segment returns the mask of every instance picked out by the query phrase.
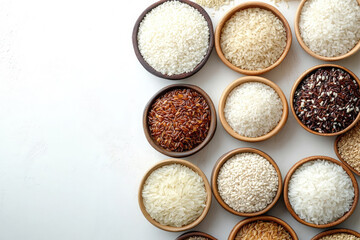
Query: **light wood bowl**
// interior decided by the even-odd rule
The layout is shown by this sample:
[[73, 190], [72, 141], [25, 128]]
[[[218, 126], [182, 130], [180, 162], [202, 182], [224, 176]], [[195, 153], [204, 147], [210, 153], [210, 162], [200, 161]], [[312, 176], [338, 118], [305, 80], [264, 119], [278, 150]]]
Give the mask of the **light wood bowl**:
[[322, 238], [323, 237], [328, 236], [339, 233], [344, 233], [351, 234], [359, 238], [360, 238], [360, 234], [358, 232], [348, 229], [331, 229], [333, 230], [328, 230], [320, 233], [313, 237], [311, 240], [318, 240]]
[[[261, 2], [246, 2], [235, 7], [228, 12], [221, 20], [217, 26], [215, 32], [215, 48], [218, 55], [223, 62], [227, 66], [231, 69], [242, 74], [247, 75], [259, 75], [267, 72], [271, 70], [280, 64], [285, 58], [290, 49], [292, 41], [292, 36], [291, 29], [285, 17], [274, 7], [268, 4]], [[276, 17], [280, 19], [283, 24], [286, 31], [286, 35], [287, 39], [286, 46], [282, 54], [278, 60], [274, 63], [268, 67], [260, 70], [250, 70], [242, 69], [234, 65], [229, 61], [226, 58], [223, 53], [221, 48], [220, 41], [222, 29], [227, 21], [237, 12], [248, 8], [259, 8], [271, 11]]]
[[[285, 96], [281, 89], [274, 83], [268, 79], [256, 76], [245, 76], [247, 77], [242, 77], [234, 81], [229, 85], [224, 90], [220, 99], [218, 112], [221, 123], [225, 130], [233, 137], [239, 140], [249, 142], [257, 142], [266, 140], [272, 137], [278, 133], [285, 125], [287, 121], [289, 111], [287, 101]], [[227, 98], [233, 89], [242, 84], [248, 82], [257, 82], [265, 84], [273, 88], [280, 98], [283, 106], [283, 112], [280, 120], [276, 127], [266, 134], [262, 136], [256, 137], [249, 137], [243, 136], [233, 130], [226, 120], [224, 110]]]
[[290, 105], [292, 113], [294, 117], [301, 127], [308, 131], [308, 132], [321, 136], [336, 136], [344, 133], [351, 129], [360, 119], [360, 113], [356, 118], [349, 126], [342, 130], [338, 132], [332, 133], [321, 133], [310, 129], [302, 123], [300, 119], [298, 117], [295, 112], [294, 105], [294, 99], [296, 90], [299, 85], [307, 76], [308, 75], [320, 68], [332, 67], [341, 69], [350, 74], [356, 81], [360, 88], [360, 81], [359, 79], [353, 72], [346, 68], [342, 66], [334, 64], [321, 64], [323, 65], [318, 65], [310, 68], [303, 73], [296, 81], [293, 86], [291, 90], [290, 99]]
[[137, 20], [134, 26], [132, 36], [132, 40], [133, 46], [136, 56], [141, 64], [147, 71], [156, 76], [167, 79], [172, 80], [178, 80], [190, 77], [199, 71], [205, 64], [209, 58], [211, 53], [214, 46], [214, 34], [213, 25], [210, 17], [206, 11], [199, 5], [191, 1], [187, 0], [177, 0], [180, 2], [185, 3], [198, 10], [204, 17], [208, 25], [209, 31], [209, 45], [206, 54], [199, 64], [190, 72], [173, 75], [169, 75], [163, 74], [155, 69], [147, 63], [141, 54], [138, 45], [138, 39], [137, 39], [139, 27], [141, 22], [148, 12], [149, 12], [154, 8], [169, 0], [163, 0], [156, 2], [144, 10]]
[[176, 238], [176, 240], [186, 240], [191, 237], [202, 237], [206, 238], [210, 240], [216, 240], [218, 239], [210, 235], [203, 232], [197, 231], [190, 231], [192, 232], [188, 232], [183, 234]]
[[[207, 179], [205, 174], [202, 172], [200, 168], [193, 164], [185, 160], [179, 159], [168, 159], [158, 163], [151, 168], [145, 175], [141, 181], [138, 193], [138, 202], [141, 210], [146, 219], [152, 224], [160, 229], [167, 231], [174, 232], [186, 231], [196, 226], [204, 219], [208, 212], [210, 208], [211, 204], [211, 190], [210, 185]], [[157, 169], [166, 165], [170, 165], [171, 164], [180, 164], [190, 168], [201, 176], [204, 182], [207, 197], [206, 200], [206, 205], [201, 215], [193, 222], [188, 224], [181, 227], [176, 227], [163, 225], [152, 219], [148, 212], [147, 212], [143, 202], [142, 193], [143, 187], [147, 179], [152, 172]]]
[[[292, 216], [299, 222], [305, 225], [316, 228], [327, 228], [332, 227], [341, 223], [351, 216], [355, 209], [357, 205], [359, 198], [359, 191], [357, 182], [354, 176], [350, 170], [342, 163], [330, 157], [324, 156], [312, 156], [303, 159], [299, 161], [292, 167], [290, 169], [285, 178], [284, 183], [284, 190], [283, 194], [286, 207]], [[354, 189], [355, 194], [353, 203], [349, 211], [345, 213], [342, 217], [332, 222], [325, 224], [318, 224], [310, 223], [300, 218], [295, 212], [290, 203], [288, 195], [288, 188], [289, 182], [293, 174], [299, 167], [305, 163], [312, 161], [317, 160], [317, 159], [326, 160], [334, 163], [342, 167], [346, 172], [351, 179]]]
[[[299, 25], [301, 12], [304, 5], [307, 0], [302, 0], [297, 10], [295, 18], [295, 33], [297, 40], [302, 48], [311, 56], [323, 61], [337, 61], [348, 57], [356, 53], [360, 48], [360, 41], [355, 45], [353, 49], [352, 49], [347, 53], [343, 55], [334, 57], [327, 57], [319, 55], [315, 53], [306, 45], [301, 36]], [[358, 0], [359, 5], [360, 1]]]
[[[271, 209], [276, 203], [280, 197], [282, 190], [282, 178], [281, 173], [276, 163], [270, 156], [263, 152], [257, 149], [253, 148], [237, 148], [222, 155], [217, 161], [212, 171], [211, 180], [211, 185], [213, 194], [215, 198], [222, 207], [229, 212], [239, 216], [248, 217], [252, 217], [260, 215], [265, 213]], [[219, 172], [225, 162], [231, 158], [240, 153], [254, 153], [258, 154], [263, 157], [271, 163], [274, 167], [277, 173], [278, 177], [278, 189], [276, 194], [273, 200], [267, 207], [262, 210], [257, 212], [253, 212], [249, 213], [239, 212], [233, 209], [225, 203], [220, 194], [218, 190], [217, 177], [218, 179]]]
[[245, 219], [241, 221], [237, 224], [235, 226], [230, 233], [228, 240], [235, 240], [237, 234], [241, 228], [250, 223], [258, 221], [270, 222], [274, 222], [280, 225], [289, 233], [293, 240], [298, 240], [298, 238], [295, 232], [291, 227], [290, 225], [289, 225], [284, 221], [278, 218], [271, 216], [257, 216], [259, 217], [254, 217]]
[[[143, 127], [146, 138], [150, 144], [153, 148], [161, 153], [171, 157], [181, 158], [182, 157], [186, 157], [194, 154], [199, 151], [203, 148], [210, 142], [214, 135], [216, 130], [217, 124], [216, 112], [214, 104], [209, 96], [204, 90], [197, 86], [188, 84], [174, 84], [165, 87], [158, 91], [149, 101], [146, 105], [143, 114]], [[157, 144], [151, 136], [149, 128], [147, 118], [148, 120], [148, 114], [150, 110], [152, 105], [155, 101], [158, 98], [167, 92], [176, 89], [183, 89], [185, 88], [192, 89], [200, 94], [206, 101], [210, 109], [211, 118], [210, 127], [207, 135], [203, 142], [196, 147], [191, 150], [183, 152], [175, 152], [169, 151]]]
[[335, 153], [341, 162], [345, 165], [357, 175], [360, 176], [360, 172], [351, 166], [343, 159], [338, 150], [338, 143], [341, 138], [343, 135], [344, 134], [340, 135], [335, 139], [334, 144], [334, 149]]

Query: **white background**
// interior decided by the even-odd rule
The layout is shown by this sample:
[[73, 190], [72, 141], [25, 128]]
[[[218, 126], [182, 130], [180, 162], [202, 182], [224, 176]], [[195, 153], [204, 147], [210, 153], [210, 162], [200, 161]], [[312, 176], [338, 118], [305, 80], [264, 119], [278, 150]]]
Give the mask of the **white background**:
[[[156, 163], [168, 158], [154, 150], [146, 141], [142, 127], [142, 114], [144, 106], [153, 94], [161, 88], [175, 82], [153, 76], [142, 67], [136, 58], [132, 47], [131, 36], [134, 23], [143, 10], [153, 2], [149, 0], [123, 1], [116, 0], [0, 0], [0, 240], [42, 240], [85, 239], [89, 240], [136, 239], [175, 239], [180, 233], [165, 232], [153, 226], [143, 216], [137, 204], [137, 193], [140, 180], [147, 170]], [[226, 133], [219, 121], [215, 137], [202, 151], [186, 159], [198, 165], [209, 178], [215, 162], [223, 153], [238, 147], [255, 147], [268, 153], [279, 165], [283, 178], [294, 163], [305, 157], [313, 155], [324, 155], [336, 157], [333, 150], [334, 137], [321, 137], [308, 133], [299, 126], [290, 112], [288, 122], [278, 135], [262, 143], [247, 143], [236, 140]], [[194, 76], [175, 83], [188, 83], [198, 85], [208, 93], [217, 107], [221, 93], [229, 83], [242, 76], [226, 67], [213, 51], [208, 63]], [[291, 87], [299, 75], [310, 67], [322, 63], [308, 55], [300, 47], [293, 32], [292, 47], [284, 62], [275, 69], [263, 76], [277, 83], [289, 99]], [[211, 209], [202, 223], [194, 229], [209, 233], [221, 240], [226, 239], [234, 225], [243, 219], [226, 211], [213, 199]], [[321, 231], [298, 223], [288, 212], [281, 197], [278, 203], [268, 214], [282, 218], [291, 225], [301, 239], [309, 239]], [[293, 30], [295, 13], [299, 2], [291, 1], [288, 8], [285, 3], [278, 4], [278, 8], [288, 20]], [[360, 76], [360, 53], [337, 63], [350, 69]], [[340, 226], [360, 231], [360, 206], [352, 216]], [[209, 10], [215, 27], [230, 5], [220, 11]]]

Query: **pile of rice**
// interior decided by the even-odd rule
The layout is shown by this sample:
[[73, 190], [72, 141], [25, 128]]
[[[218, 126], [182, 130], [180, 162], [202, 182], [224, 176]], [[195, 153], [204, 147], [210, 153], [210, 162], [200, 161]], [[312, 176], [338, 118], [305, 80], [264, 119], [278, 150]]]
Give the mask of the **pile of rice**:
[[255, 221], [257, 222], [252, 222], [243, 226], [238, 232], [235, 238], [235, 240], [259, 240], [257, 239], [264, 240], [291, 240], [293, 239], [289, 233], [284, 229], [284, 227], [275, 222], [271, 221]]
[[343, 160], [347, 163], [353, 168], [357, 171], [360, 172], [360, 122], [358, 122], [354, 127], [341, 136], [337, 144], [338, 151]]
[[242, 69], [251, 70], [260, 70], [269, 67], [277, 61], [285, 50], [287, 38], [285, 28], [281, 20], [274, 15], [271, 11], [259, 8], [248, 8], [237, 12], [236, 12], [223, 26], [220, 38], [220, 43], [222, 51], [226, 59], [234, 65]]
[[359, 3], [355, 0], [307, 0], [302, 9], [300, 17], [299, 26], [301, 36], [304, 42], [310, 50], [319, 55], [327, 57], [335, 57], [343, 55], [350, 51], [360, 41], [360, 8]]
[[233, 89], [227, 97], [224, 109], [225, 118], [227, 122], [233, 130], [242, 136], [249, 137], [259, 137], [268, 133], [276, 127], [282, 117], [283, 107], [280, 97], [274, 89], [265, 84], [257, 82], [247, 82], [249, 83], [244, 83]]
[[170, 164], [159, 168], [152, 172], [146, 180], [142, 192], [143, 202], [147, 212], [154, 220], [163, 225], [177, 227], [181, 227], [189, 224], [197, 219], [202, 213], [206, 204], [206, 192], [204, 182], [200, 175], [191, 169], [181, 164]]
[[357, 237], [351, 234], [343, 233], [336, 233], [338, 234], [334, 234], [320, 238], [319, 240], [360, 240], [360, 238]]
[[207, 23], [203, 15], [196, 9], [185, 3], [177, 1], [167, 1], [156, 7], [146, 14], [139, 27], [138, 36], [138, 46], [141, 54], [146, 62], [157, 71], [170, 76], [190, 72], [203, 60], [209, 47], [209, 43], [210, 31]]
[[351, 179], [344, 169], [339, 165], [329, 161], [320, 159], [308, 162], [298, 167], [291, 177], [288, 186], [288, 195], [291, 206], [297, 215], [302, 219], [307, 222], [319, 225], [333, 222], [342, 217], [345, 213], [349, 211], [353, 203], [355, 194], [353, 185]]

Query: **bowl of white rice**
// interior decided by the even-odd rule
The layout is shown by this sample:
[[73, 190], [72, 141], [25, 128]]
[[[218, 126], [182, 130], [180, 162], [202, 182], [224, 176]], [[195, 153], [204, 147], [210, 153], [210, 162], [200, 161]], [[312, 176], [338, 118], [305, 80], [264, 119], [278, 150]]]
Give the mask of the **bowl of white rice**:
[[356, 53], [360, 48], [360, 1], [356, 0], [302, 0], [297, 11], [295, 21], [295, 31], [296, 37], [301, 47], [310, 55], [318, 59], [325, 61], [337, 61], [348, 57]]
[[199, 71], [206, 63], [210, 55], [214, 45], [214, 33], [211, 18], [203, 8], [194, 2], [186, 0], [161, 0], [148, 7], [138, 18], [133, 29], [132, 40], [135, 53], [139, 61], [147, 71], [159, 77], [174, 80], [183, 79], [191, 76]]
[[265, 213], [271, 209], [276, 203], [280, 197], [282, 189], [282, 180], [281, 173], [275, 161], [267, 154], [255, 148], [239, 148], [228, 152], [219, 158], [212, 171], [211, 182], [212, 191], [215, 198], [222, 207], [229, 212], [239, 216], [250, 217], [257, 216]]
[[222, 62], [231, 69], [242, 74], [249, 75], [259, 75], [269, 71], [276, 67], [283, 61], [290, 49], [292, 40], [292, 36], [290, 27], [285, 17], [274, 7], [268, 4], [261, 2], [247, 2], [239, 5], [230, 10], [221, 20], [216, 28], [215, 35], [215, 49]]
[[198, 225], [205, 217], [210, 209], [211, 201], [211, 190], [210, 185], [205, 175], [199, 167], [185, 160], [179, 159], [169, 159], [160, 162], [149, 169], [141, 181], [138, 196], [138, 200], [140, 208], [143, 214], [148, 221], [155, 226], [163, 230], [173, 232], [186, 231]]
[[290, 169], [285, 178], [284, 183], [284, 199], [286, 207], [292, 216], [299, 222], [308, 226], [316, 228], [328, 228], [340, 224], [352, 215], [358, 202], [359, 196], [359, 191], [357, 182], [351, 171], [341, 162], [330, 157], [324, 156], [313, 156], [302, 159], [298, 162]]
[[253, 76], [248, 76], [246, 77], [242, 77], [229, 84], [223, 92], [219, 104], [218, 114], [223, 127], [231, 136], [241, 141], [256, 142], [267, 140], [277, 134], [285, 125], [288, 117], [288, 106], [286, 98], [283, 92], [276, 84], [269, 80], [261, 77]]

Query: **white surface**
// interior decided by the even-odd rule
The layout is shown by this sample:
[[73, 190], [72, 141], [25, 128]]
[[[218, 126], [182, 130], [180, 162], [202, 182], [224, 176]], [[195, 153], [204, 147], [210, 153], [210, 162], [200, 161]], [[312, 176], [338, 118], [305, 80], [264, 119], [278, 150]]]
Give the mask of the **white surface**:
[[[171, 233], [160, 230], [153, 226], [143, 217], [137, 202], [138, 185], [143, 175], [153, 164], [168, 158], [154, 150], [147, 142], [143, 133], [141, 120], [143, 108], [151, 96], [161, 88], [175, 82], [158, 78], [148, 73], [140, 64], [134, 54], [131, 41], [132, 28], [139, 14], [154, 1], [147, 0], [130, 1], [108, 0], [65, 0], [59, 1], [37, 0], [0, 0], [0, 236], [0, 240], [115, 239], [174, 239], [181, 233]], [[278, 164], [284, 177], [291, 166], [300, 159], [308, 156], [321, 154], [336, 157], [333, 150], [333, 139], [312, 135], [301, 128], [290, 113], [286, 127], [274, 138], [260, 143], [247, 143], [236, 140], [226, 133], [219, 122], [215, 136], [205, 149], [186, 159], [198, 165], [209, 178], [215, 161], [224, 153], [235, 148], [249, 146], [261, 149], [270, 155]], [[213, 51], [208, 62], [201, 71], [192, 77], [178, 82], [198, 85], [209, 94], [217, 107], [221, 93], [229, 83], [242, 76], [226, 67]], [[306, 54], [300, 47], [293, 32], [293, 45], [284, 62], [275, 69], [263, 76], [277, 83], [288, 97], [293, 84], [299, 75], [311, 66], [322, 63]], [[226, 239], [234, 225], [243, 219], [226, 211], [213, 199], [212, 206], [205, 220], [195, 228], [213, 235], [221, 240]], [[290, 224], [301, 239], [309, 239], [322, 230], [316, 229], [300, 224], [287, 212], [282, 199], [268, 214], [282, 218]], [[348, 59], [337, 62], [360, 75], [360, 53]], [[358, 206], [354, 214], [340, 226], [360, 231], [360, 207]], [[293, 28], [293, 21], [298, 2], [289, 3], [289, 8], [283, 3], [278, 6]], [[214, 27], [229, 7], [213, 16]]]

